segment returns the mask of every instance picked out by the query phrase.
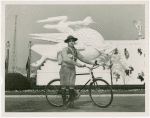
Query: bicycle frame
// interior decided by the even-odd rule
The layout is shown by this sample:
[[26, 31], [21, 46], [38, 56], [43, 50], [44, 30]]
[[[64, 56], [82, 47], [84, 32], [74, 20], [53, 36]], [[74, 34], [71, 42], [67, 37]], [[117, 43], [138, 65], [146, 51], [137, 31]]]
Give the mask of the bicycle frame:
[[[83, 85], [79, 89], [78, 91], [74, 90], [75, 91], [74, 94], [74, 100], [77, 100], [80, 96], [80, 94], [81, 90], [85, 88], [90, 81], [89, 90], [89, 94], [91, 98], [92, 101], [98, 106], [103, 108], [107, 107], [112, 103], [113, 97], [112, 89], [109, 84], [105, 80], [101, 79], [103, 77], [97, 77], [95, 78], [92, 70], [98, 68], [99, 66], [99, 65], [94, 67], [94, 64], [92, 68], [90, 67], [85, 66], [85, 67], [89, 68], [89, 73], [77, 74], [75, 75], [90, 75], [90, 79]], [[61, 98], [62, 94], [61, 89], [61, 85], [57, 84], [58, 81], [60, 84], [60, 79], [53, 79], [55, 80], [51, 80], [47, 85], [45, 89], [45, 93], [47, 101], [52, 105], [55, 106], [59, 107], [64, 105], [63, 104], [59, 102], [57, 102], [57, 98], [60, 98], [57, 96], [60, 96]], [[94, 94], [95, 96], [95, 92], [93, 95], [93, 90], [92, 92], [93, 89], [100, 98], [99, 94], [101, 94], [97, 88], [98, 87], [102, 85], [96, 82], [101, 82], [105, 83], [108, 87], [108, 88], [110, 91], [110, 99], [107, 104], [102, 104], [95, 100], [93, 96]], [[67, 102], [69, 101], [70, 95], [68, 90], [66, 93]], [[51, 89], [55, 91], [56, 92], [50, 91], [48, 90]], [[53, 97], [50, 96], [53, 95]], [[54, 99], [52, 98], [55, 97]], [[56, 81], [56, 85], [55, 83]]]
[[78, 75], [90, 75], [90, 79], [82, 86], [83, 87], [79, 89], [79, 93], [82, 89], [86, 88], [85, 87], [90, 81], [93, 82], [94, 76], [92, 70], [89, 69], [90, 72], [89, 73], [79, 74], [75, 74]]

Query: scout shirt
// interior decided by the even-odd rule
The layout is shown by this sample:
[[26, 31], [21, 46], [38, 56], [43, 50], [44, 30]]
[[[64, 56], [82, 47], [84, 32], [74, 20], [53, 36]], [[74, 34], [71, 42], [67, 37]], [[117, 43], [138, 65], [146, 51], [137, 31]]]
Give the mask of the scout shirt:
[[[62, 54], [66, 54], [61, 56], [64, 58], [64, 56], [66, 56], [72, 60], [74, 60], [76, 63], [77, 59], [77, 50], [74, 48], [72, 48], [68, 46], [68, 47], [63, 48], [62, 51], [63, 52], [65, 52]], [[64, 65], [75, 68], [75, 65], [64, 61], [62, 61], [62, 65]]]

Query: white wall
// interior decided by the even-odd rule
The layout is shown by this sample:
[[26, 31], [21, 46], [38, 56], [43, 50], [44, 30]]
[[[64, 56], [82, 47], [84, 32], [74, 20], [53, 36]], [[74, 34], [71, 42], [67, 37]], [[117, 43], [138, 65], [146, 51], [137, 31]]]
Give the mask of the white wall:
[[[144, 84], [145, 81], [139, 81], [141, 80], [137, 79], [138, 75], [142, 70], [145, 74], [145, 59], [144, 55], [145, 51], [145, 39], [140, 39], [142, 40], [128, 41], [109, 41], [107, 42], [112, 42], [118, 46], [118, 49], [120, 53], [121, 51], [121, 56], [124, 62], [129, 66], [131, 65], [134, 69], [134, 71], [128, 76], [122, 76], [122, 74], [124, 74], [124, 70], [123, 69], [123, 73], [119, 73], [121, 75], [117, 82], [115, 78], [113, 78], [113, 84], [116, 85], [135, 85], [133, 84], [139, 85]], [[45, 85], [50, 81], [54, 79], [59, 78], [59, 73], [60, 67], [57, 62], [49, 61], [47, 61], [41, 68], [41, 70], [38, 70], [37, 73], [37, 85]], [[96, 78], [97, 77], [101, 77], [105, 80], [110, 84], [111, 84], [110, 71], [111, 70], [106, 69], [105, 71], [101, 66], [93, 71]], [[83, 85], [89, 80], [90, 76], [88, 75], [78, 75], [76, 79], [76, 85]], [[89, 72], [87, 68], [78, 68], [78, 67], [76, 68], [77, 74], [87, 73]], [[128, 50], [129, 54], [130, 55], [128, 59], [125, 59], [124, 52], [125, 47]], [[141, 48], [143, 53], [141, 54], [143, 55], [139, 55], [137, 51], [138, 48]], [[82, 63], [81, 61], [80, 63]]]

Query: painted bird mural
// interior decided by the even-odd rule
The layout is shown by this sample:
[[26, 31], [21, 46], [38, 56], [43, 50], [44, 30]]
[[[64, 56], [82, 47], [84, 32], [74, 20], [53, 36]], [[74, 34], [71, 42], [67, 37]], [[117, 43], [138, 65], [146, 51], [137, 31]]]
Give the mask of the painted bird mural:
[[[53, 64], [53, 62], [58, 62], [57, 55], [58, 52], [62, 50], [62, 48], [66, 47], [68, 45], [63, 41], [70, 35], [71, 35], [77, 38], [79, 39], [77, 40], [75, 46], [77, 50], [79, 50], [82, 55], [90, 61], [97, 59], [99, 64], [104, 63], [106, 63], [106, 65], [103, 65], [103, 69], [110, 69], [110, 66], [106, 67], [106, 66], [110, 59], [112, 60], [113, 64], [112, 69], [112, 73], [115, 73], [116, 82], [122, 80], [118, 78], [123, 78], [127, 77], [131, 74], [132, 74], [136, 73], [135, 70], [139, 69], [136, 64], [131, 63], [136, 61], [135, 60], [131, 61], [133, 57], [132, 51], [129, 56], [129, 50], [130, 52], [132, 50], [128, 47], [120, 45], [117, 46], [113, 43], [108, 42], [104, 40], [103, 36], [97, 31], [89, 27], [89, 25], [91, 25], [94, 23], [92, 17], [88, 16], [82, 20], [78, 21], [68, 21], [68, 17], [66, 16], [59, 16], [55, 17], [52, 17], [45, 19], [36, 21], [38, 22], [36, 23], [48, 23], [43, 26], [43, 27], [49, 30], [50, 30], [54, 29], [58, 31], [58, 33], [41, 33], [29, 34], [31, 35], [33, 39], [41, 40], [49, 42], [51, 42], [51, 44], [36, 44], [31, 47], [31, 50], [35, 52], [40, 55], [41, 55], [41, 59], [40, 59], [34, 63], [31, 64], [32, 67], [39, 68], [43, 65], [46, 60], [48, 60], [52, 62], [51, 64]], [[138, 42], [142, 42], [142, 40], [138, 40]], [[135, 51], [137, 55], [137, 47]], [[136, 75], [135, 79], [138, 76]], [[144, 55], [144, 51], [143, 49], [143, 53]], [[55, 65], [58, 66], [60, 65]], [[134, 68], [129, 68], [132, 67]]]
[[[82, 21], [67, 21], [68, 17], [66, 16], [60, 16], [56, 17], [51, 17], [47, 19], [43, 20], [39, 20], [37, 21], [38, 23], [43, 22], [48, 22], [51, 24], [44, 25], [44, 28], [52, 29], [56, 29], [61, 33], [55, 33], [35, 34], [29, 34], [34, 37], [31, 38], [35, 39], [44, 40], [54, 42], [54, 44], [50, 45], [48, 45], [38, 44], [31, 47], [32, 50], [42, 56], [41, 59], [36, 62], [31, 64], [33, 67], [37, 67], [41, 66], [44, 61], [48, 59], [52, 61], [57, 61], [57, 52], [61, 51], [63, 47], [66, 47], [67, 45], [64, 41], [67, 37], [67, 36], [71, 35], [79, 39], [77, 41], [75, 46], [77, 50], [79, 50], [82, 55], [86, 58], [90, 60], [94, 60], [101, 56], [103, 58], [107, 58], [103, 60], [104, 62], [109, 60], [110, 58], [109, 54], [114, 51], [117, 47], [117, 46], [111, 43], [105, 42], [104, 39], [100, 33], [95, 30], [88, 27], [89, 24], [94, 23], [91, 17], [87, 17]], [[74, 26], [74, 28], [73, 28], [69, 26]], [[55, 24], [54, 23], [54, 22], [59, 22]]]
[[144, 81], [144, 76], [142, 74], [138, 73], [138, 75], [137, 79], [140, 79], [140, 81]]
[[140, 48], [138, 48], [138, 54], [142, 55], [142, 49]]
[[128, 59], [129, 57], [129, 53], [126, 48], [124, 50], [125, 58]]

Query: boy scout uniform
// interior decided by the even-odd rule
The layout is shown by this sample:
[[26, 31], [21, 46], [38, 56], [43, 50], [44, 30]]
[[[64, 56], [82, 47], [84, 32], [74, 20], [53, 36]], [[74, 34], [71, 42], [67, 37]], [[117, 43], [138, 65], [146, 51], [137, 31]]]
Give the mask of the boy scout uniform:
[[[72, 64], [62, 61], [60, 72], [59, 71], [60, 77], [60, 81], [61, 85], [70, 86], [74, 86], [75, 85], [76, 75], [76, 71], [75, 66], [76, 65]], [[68, 46], [69, 47], [64, 47], [67, 48], [67, 55], [68, 57], [76, 62], [77, 60], [76, 56], [77, 58], [77, 52], [75, 48], [73, 49], [72, 49]]]

